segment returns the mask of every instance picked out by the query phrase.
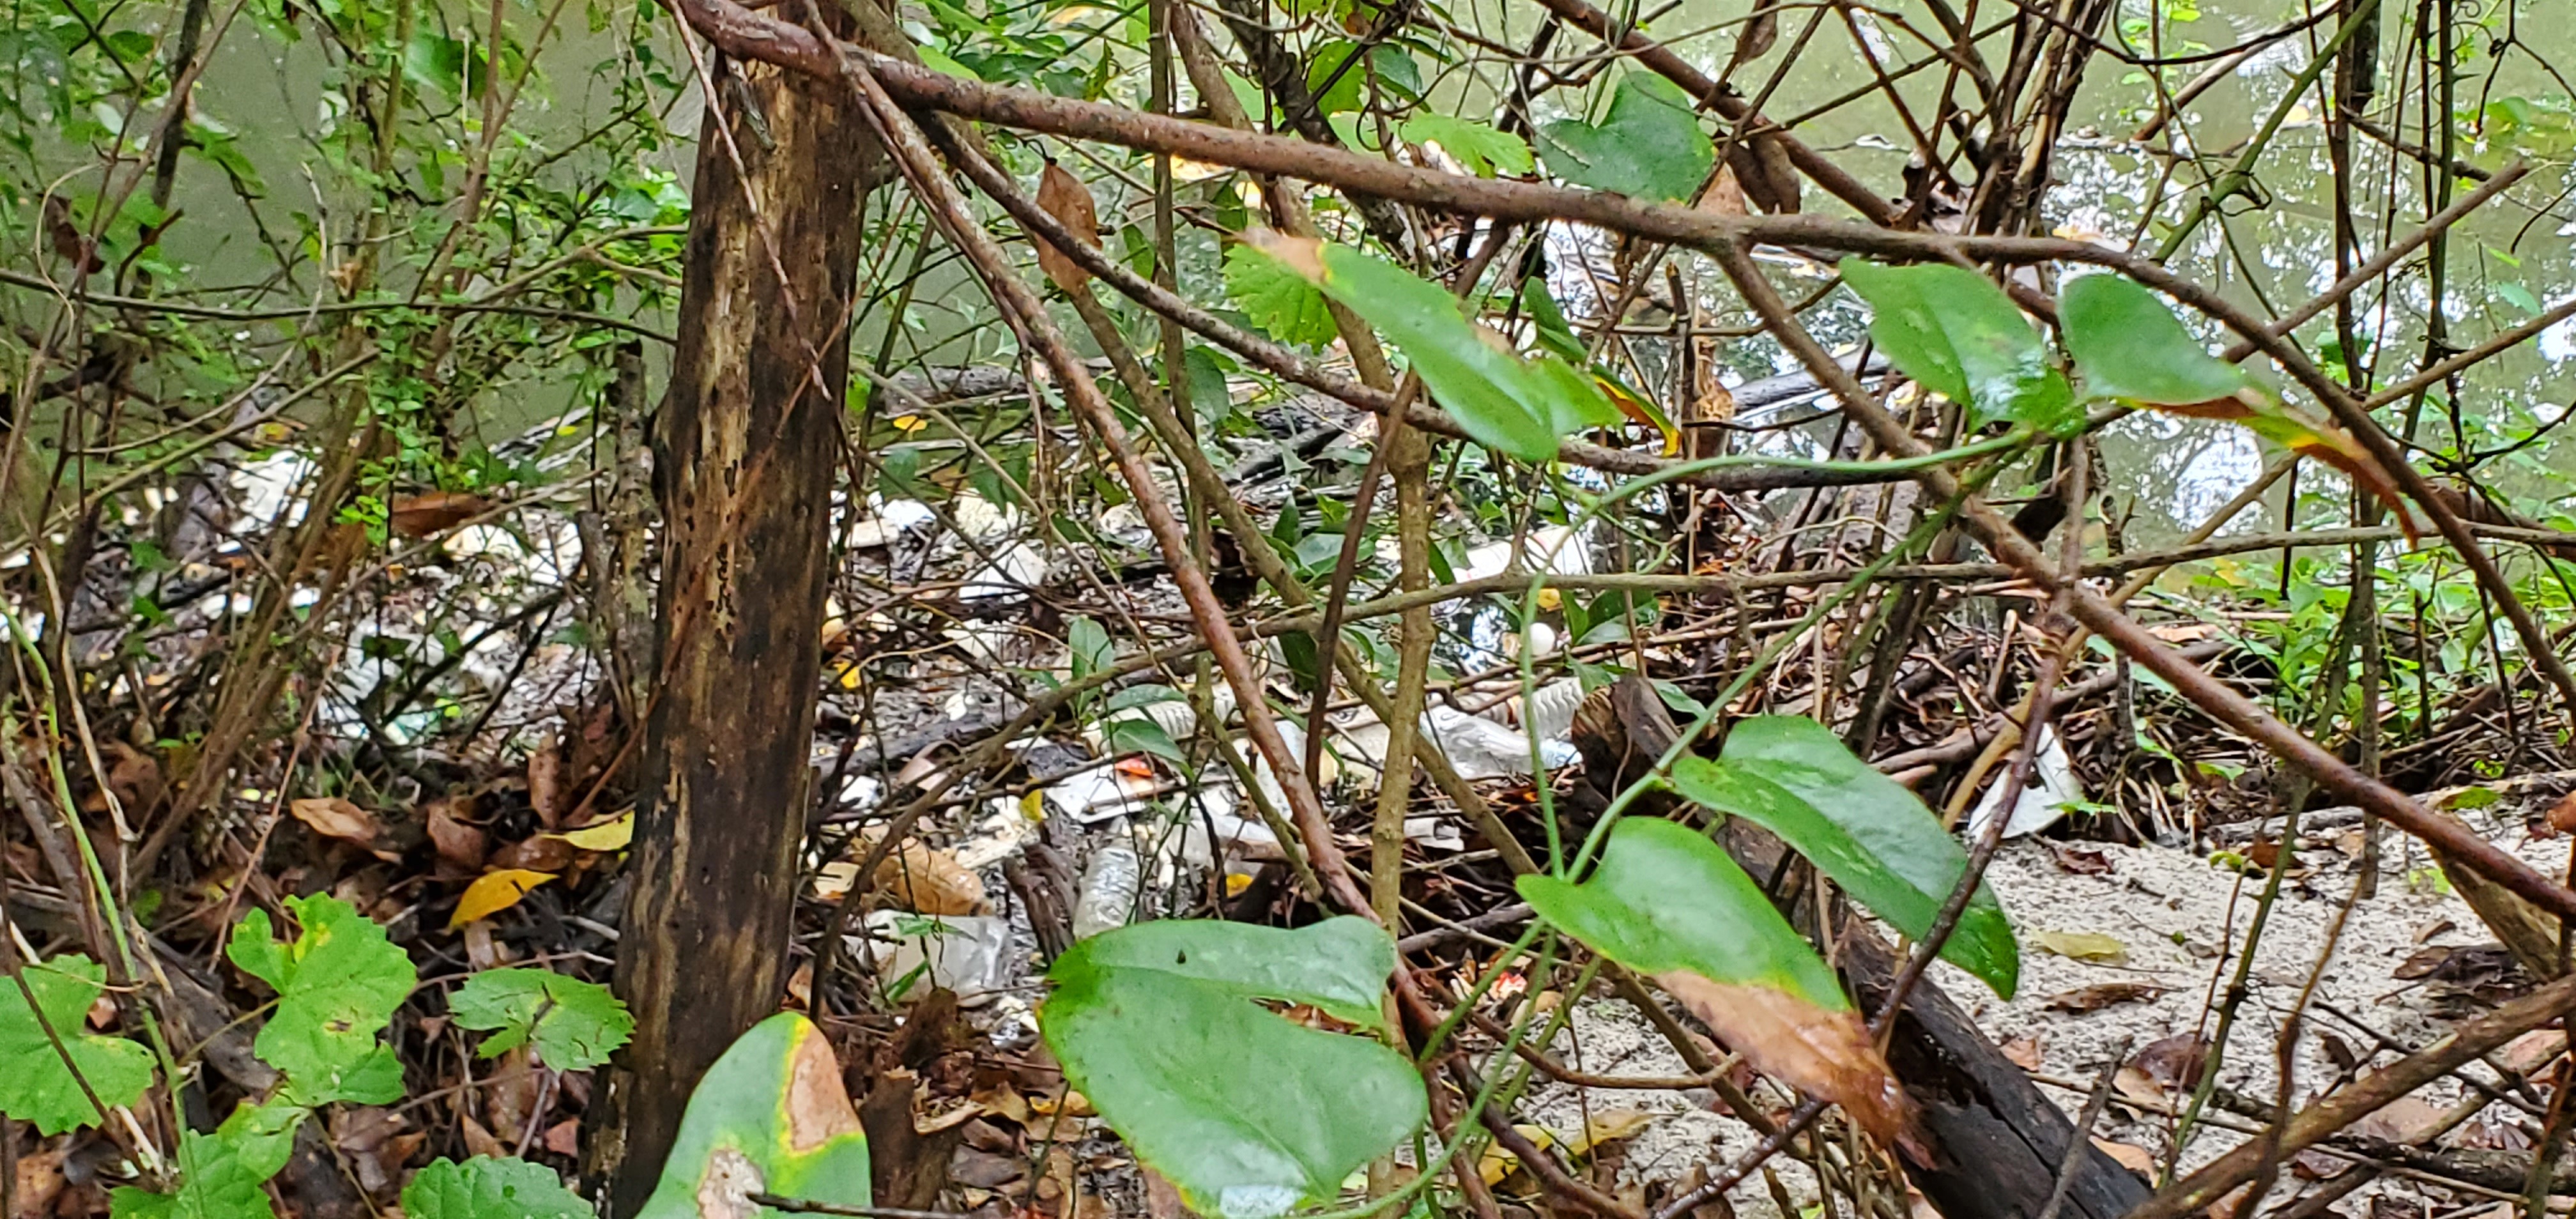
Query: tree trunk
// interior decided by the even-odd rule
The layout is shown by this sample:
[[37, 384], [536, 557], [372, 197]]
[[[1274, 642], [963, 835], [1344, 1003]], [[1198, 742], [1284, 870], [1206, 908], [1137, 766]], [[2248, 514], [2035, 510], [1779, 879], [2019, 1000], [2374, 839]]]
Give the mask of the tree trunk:
[[805, 812], [827, 566], [827, 538], [848, 356], [844, 321], [861, 240], [861, 206], [877, 150], [839, 88], [760, 63], [716, 64], [720, 85], [702, 123], [672, 385], [654, 428], [655, 490], [665, 525], [656, 613], [657, 672], [644, 728], [639, 808], [616, 984], [637, 1019], [635, 1033], [608, 1081], [588, 1167], [612, 1181], [613, 1214], [634, 1215], [655, 1185], [693, 1086], [734, 1037], [779, 1007]]

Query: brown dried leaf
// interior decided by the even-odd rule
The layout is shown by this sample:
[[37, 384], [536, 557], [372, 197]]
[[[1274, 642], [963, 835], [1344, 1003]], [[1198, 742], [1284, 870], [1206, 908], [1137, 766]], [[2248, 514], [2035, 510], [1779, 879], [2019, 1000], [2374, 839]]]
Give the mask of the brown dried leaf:
[[826, 1037], [819, 1030], [808, 1030], [796, 1046], [785, 1100], [787, 1141], [791, 1151], [803, 1155], [830, 1139], [861, 1130], [862, 1124], [845, 1088], [840, 1067]]
[[2000, 1044], [1999, 1050], [2007, 1060], [2027, 1071], [2039, 1070], [2043, 1062], [2043, 1046], [2040, 1038], [2034, 1034], [2009, 1039]]
[[2547, 821], [2552, 829], [2563, 834], [2576, 833], [2576, 791], [2572, 791], [2552, 804], [2547, 813]]
[[526, 772], [530, 804], [544, 827], [550, 831], [558, 829], [564, 812], [564, 762], [559, 742], [550, 732], [530, 754]]
[[2116, 1162], [2135, 1173], [2152, 1178], [2156, 1170], [2155, 1157], [2143, 1147], [2096, 1136], [2092, 1139], [2095, 1146]]
[[1721, 217], [1740, 217], [1748, 214], [1749, 210], [1743, 189], [1730, 167], [1721, 166], [1716, 175], [1694, 204], [1695, 208], [1701, 212]]
[[388, 522], [393, 532], [408, 538], [420, 538], [446, 530], [487, 511], [492, 507], [491, 501], [481, 496], [460, 492], [435, 491], [395, 499], [388, 507]]
[[502, 1158], [510, 1155], [509, 1150], [480, 1122], [470, 1114], [460, 1112], [459, 1117], [462, 1137], [470, 1155]]
[[518, 842], [509, 844], [492, 853], [489, 862], [493, 869], [560, 873], [572, 863], [576, 850], [573, 845], [553, 836], [538, 834]]
[[1755, 0], [1750, 18], [1740, 32], [1731, 60], [1730, 68], [1747, 63], [1760, 57], [1775, 45], [1778, 32], [1778, 14], [1779, 0]]
[[2206, 1058], [2207, 1044], [2194, 1033], [2180, 1033], [2150, 1042], [2133, 1057], [2131, 1063], [2167, 1089], [2177, 1089], [2196, 1083]]
[[291, 814], [321, 835], [370, 845], [381, 831], [373, 817], [348, 800], [338, 797], [293, 799], [289, 806]]
[[2396, 1144], [2415, 1144], [2429, 1139], [2443, 1126], [2444, 1114], [2440, 1108], [2414, 1096], [2405, 1096], [2364, 1117], [2348, 1129], [2353, 1136]]
[[60, 1148], [19, 1155], [15, 1166], [14, 1219], [34, 1219], [54, 1213], [53, 1204], [64, 1191], [67, 1181], [64, 1167], [65, 1151]]
[[930, 847], [916, 840], [908, 840], [879, 863], [875, 876], [875, 889], [897, 906], [927, 915], [977, 915], [989, 912], [991, 906], [979, 875], [959, 864], [952, 853]]
[[85, 274], [101, 271], [106, 265], [92, 242], [71, 219], [69, 201], [59, 195], [48, 195], [45, 200], [43, 212], [47, 236], [55, 255]]
[[[1095, 201], [1089, 191], [1067, 171], [1050, 160], [1042, 172], [1036, 203], [1076, 238], [1091, 246], [1098, 246], [1098, 226]], [[1053, 245], [1041, 239], [1034, 241], [1041, 269], [1052, 283], [1069, 294], [1079, 290], [1090, 279], [1090, 273]]]
[[1854, 1120], [1885, 1144], [1911, 1141], [1912, 1107], [1854, 1011], [1830, 1012], [1770, 987], [1723, 984], [1684, 970], [1657, 974], [1656, 984], [1680, 1001], [1729, 1047], [1744, 1054], [1758, 1069], [1812, 1095], [1841, 1104]]
[[480, 871], [488, 851], [488, 835], [465, 820], [472, 810], [472, 797], [454, 797], [431, 801], [422, 807], [427, 835], [440, 859], [470, 871]]
[[2114, 872], [2115, 866], [2108, 854], [2100, 849], [2069, 843], [2062, 843], [2042, 838], [2041, 842], [2061, 870], [2073, 875], [2106, 875]]
[[2092, 985], [2059, 993], [2048, 1000], [2046, 1006], [2051, 1010], [2077, 1014], [2084, 1014], [2125, 1003], [2153, 1001], [2167, 992], [2168, 988], [2150, 983], [2132, 982], [2117, 982]]
[[576, 1117], [567, 1119], [547, 1128], [543, 1133], [540, 1140], [545, 1149], [555, 1154], [570, 1157], [578, 1154], [580, 1120]]
[[536, 1067], [527, 1046], [519, 1046], [503, 1054], [483, 1084], [486, 1114], [493, 1128], [515, 1141], [534, 1116], [542, 1091], [542, 1074]]

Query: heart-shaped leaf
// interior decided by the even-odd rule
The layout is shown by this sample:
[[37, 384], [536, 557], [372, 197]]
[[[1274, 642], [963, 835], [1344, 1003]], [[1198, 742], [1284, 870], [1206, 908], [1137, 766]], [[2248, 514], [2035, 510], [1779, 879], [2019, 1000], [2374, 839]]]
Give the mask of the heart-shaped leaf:
[[459, 1163], [441, 1157], [419, 1171], [400, 1194], [406, 1219], [590, 1219], [595, 1213], [588, 1203], [564, 1187], [554, 1170], [522, 1160], [478, 1156]]
[[1586, 427], [1614, 425], [1623, 417], [1586, 375], [1553, 354], [1525, 358], [1496, 333], [1470, 322], [1447, 291], [1392, 265], [1347, 248], [1265, 232], [1247, 233], [1247, 242], [1381, 330], [1403, 352], [1423, 384], [1477, 441], [1510, 455], [1541, 463], [1553, 460], [1559, 440]]
[[2079, 426], [2084, 418], [2063, 375], [2050, 366], [2047, 347], [2013, 303], [1995, 284], [1968, 269], [1942, 264], [1890, 267], [1848, 258], [1838, 268], [1848, 284], [1872, 306], [1871, 337], [1901, 371], [1929, 389], [1973, 408], [1981, 419], [2020, 422], [2054, 434]]
[[389, 942], [382, 928], [336, 897], [317, 895], [284, 900], [302, 930], [293, 942], [275, 940], [267, 912], [254, 908], [240, 921], [228, 946], [228, 958], [278, 991], [278, 1004], [253, 1044], [258, 1056], [285, 1073], [297, 1098], [310, 1106], [337, 1100], [379, 1104], [401, 1099], [401, 1065], [376, 1038], [417, 982], [408, 955]]
[[1331, 1194], [1351, 1171], [1395, 1146], [1421, 1125], [1427, 1104], [1420, 1076], [1407, 1059], [1376, 1040], [1304, 1027], [1262, 1008], [1256, 999], [1305, 1004], [1364, 1030], [1382, 1028], [1381, 998], [1395, 959], [1391, 939], [1365, 920], [1343, 916], [1293, 931], [1216, 921], [1162, 921], [1120, 929], [1079, 942], [1049, 970], [1055, 988], [1041, 1009], [1041, 1030], [1067, 1075], [1144, 1162], [1172, 1181], [1192, 1211], [1222, 1219], [1258, 1219]]
[[133, 1187], [117, 1187], [110, 1194], [112, 1219], [273, 1219], [274, 1213], [263, 1183], [280, 1171], [291, 1157], [295, 1132], [310, 1110], [288, 1098], [278, 1097], [256, 1106], [244, 1101], [210, 1135], [182, 1130], [175, 1160], [180, 1175], [178, 1189], [165, 1195]]
[[761, 1192], [845, 1207], [866, 1207], [871, 1199], [869, 1158], [863, 1130], [844, 1088], [840, 1068], [824, 1034], [801, 1015], [787, 1011], [764, 1020], [740, 1036], [708, 1070], [694, 1090], [657, 1187], [636, 1219], [701, 1219], [708, 1215], [760, 1214], [749, 1195]]
[[1698, 124], [1692, 99], [1669, 80], [1649, 73], [1632, 72], [1620, 78], [1604, 120], [1596, 125], [1572, 118], [1549, 123], [1540, 131], [1539, 150], [1552, 174], [1569, 183], [1653, 201], [1678, 201], [1695, 197], [1714, 162], [1714, 143]]
[[1236, 245], [1227, 251], [1222, 271], [1227, 294], [1253, 324], [1280, 342], [1321, 346], [1339, 334], [1321, 291], [1312, 282], [1251, 245]]
[[1415, 143], [1435, 143], [1460, 165], [1481, 177], [1493, 177], [1498, 173], [1516, 176], [1529, 173], [1534, 164], [1531, 149], [1519, 136], [1503, 132], [1486, 123], [1424, 111], [1404, 120], [1399, 132], [1405, 140]]
[[84, 955], [62, 955], [23, 967], [22, 975], [36, 1002], [32, 1009], [16, 985], [0, 979], [0, 1113], [32, 1123], [46, 1136], [97, 1123], [101, 1117], [44, 1031], [50, 1026], [79, 1074], [104, 1105], [131, 1105], [150, 1084], [154, 1074], [152, 1055], [144, 1046], [123, 1038], [92, 1034], [86, 1030], [86, 1015], [104, 989], [104, 966]]
[[1728, 1047], [1744, 1054], [1755, 1067], [1809, 1093], [1838, 1103], [1883, 1141], [1899, 1139], [1909, 1123], [1909, 1105], [1830, 970], [1724, 851], [1701, 834], [1667, 821], [1631, 817], [1618, 822], [1594, 874], [1581, 885], [1541, 874], [1520, 877], [1519, 892], [1543, 918], [1609, 959], [1645, 974], [1691, 1009]]
[[451, 997], [448, 1008], [461, 1028], [494, 1032], [479, 1046], [480, 1057], [491, 1058], [533, 1040], [544, 1065], [560, 1070], [584, 1070], [601, 1064], [630, 1038], [635, 1022], [623, 1003], [607, 987], [537, 968], [505, 968], [477, 972]]
[[[1966, 853], [1915, 794], [1855, 757], [1830, 731], [1802, 717], [1766, 716], [1739, 721], [1731, 731], [1718, 761], [1685, 756], [1673, 768], [1671, 785], [1680, 794], [1712, 809], [1745, 817], [1782, 838], [1866, 908], [1908, 936], [1923, 937], [1966, 869]], [[2008, 1000], [2017, 986], [2019, 953], [2013, 929], [1989, 888], [1981, 884], [1944, 948], [1943, 957], [1976, 975]]]

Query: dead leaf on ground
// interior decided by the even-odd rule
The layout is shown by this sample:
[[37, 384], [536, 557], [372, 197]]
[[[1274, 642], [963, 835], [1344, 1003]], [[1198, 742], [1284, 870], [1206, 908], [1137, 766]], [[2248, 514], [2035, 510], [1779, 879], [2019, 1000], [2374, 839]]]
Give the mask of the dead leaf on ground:
[[2096, 1136], [2092, 1140], [2095, 1146], [2115, 1162], [2137, 1174], [2151, 1178], [2156, 1170], [2155, 1156], [2144, 1148], [2123, 1142]]
[[374, 1106], [342, 1106], [329, 1113], [328, 1124], [332, 1145], [348, 1164], [361, 1190], [371, 1197], [389, 1197], [399, 1189], [405, 1165], [426, 1141], [426, 1132], [409, 1130], [403, 1118], [392, 1109]]
[[380, 829], [373, 817], [345, 798], [335, 797], [298, 798], [290, 802], [289, 809], [294, 817], [322, 835], [366, 845], [373, 843]]
[[2356, 1137], [2396, 1144], [2411, 1144], [2430, 1139], [2442, 1124], [2444, 1115], [2441, 1109], [2410, 1094], [2364, 1117], [2349, 1127], [2349, 1132]]
[[470, 493], [435, 491], [422, 494], [396, 498], [388, 507], [388, 522], [393, 532], [408, 538], [420, 538], [451, 528], [491, 509], [492, 501]]
[[530, 754], [526, 770], [530, 805], [545, 828], [551, 830], [558, 828], [563, 814], [564, 763], [559, 741], [550, 732]]
[[449, 922], [449, 929], [453, 930], [503, 911], [518, 903], [529, 891], [554, 879], [553, 873], [520, 869], [501, 869], [485, 874], [468, 886]]
[[2042, 930], [2033, 938], [2042, 949], [2060, 956], [2089, 963], [2112, 964], [2126, 963], [2128, 952], [2126, 945], [2117, 938], [2101, 933]]
[[474, 801], [469, 797], [453, 797], [431, 801], [422, 806], [427, 835], [441, 860], [465, 869], [480, 870], [488, 852], [488, 834], [467, 822]]
[[2108, 854], [2099, 848], [2070, 843], [2061, 843], [2043, 838], [2041, 842], [2058, 868], [2070, 874], [2079, 875], [2108, 875], [2115, 871], [2114, 863]]
[[1587, 1119], [1583, 1136], [1567, 1142], [1568, 1152], [1579, 1156], [1609, 1144], [1634, 1137], [1665, 1114], [1640, 1109], [1625, 1108], [1599, 1111]]
[[579, 1148], [579, 1134], [580, 1122], [577, 1117], [567, 1119], [547, 1128], [543, 1133], [540, 1140], [546, 1151], [568, 1157], [577, 1155]]
[[2576, 834], [2576, 791], [2571, 791], [2553, 804], [2547, 812], [2547, 822], [2552, 829], [2562, 834]]
[[515, 1142], [531, 1121], [542, 1092], [542, 1077], [527, 1046], [519, 1046], [503, 1054], [493, 1065], [482, 1085], [485, 1103], [485, 1113], [493, 1129]]
[[576, 848], [570, 843], [554, 835], [536, 834], [515, 843], [507, 844], [491, 854], [489, 864], [496, 869], [513, 869], [560, 873], [573, 863]]
[[2053, 996], [2046, 1003], [2047, 1009], [2075, 1014], [2084, 1014], [2127, 1003], [2152, 1001], [2167, 993], [2169, 988], [2154, 984], [2137, 982], [2117, 982], [2093, 985], [2066, 991]]
[[64, 1168], [65, 1152], [59, 1149], [20, 1154], [15, 1166], [14, 1219], [33, 1219], [53, 1213], [53, 1204], [65, 1189], [67, 1180]]
[[2026, 1071], [2038, 1071], [2043, 1063], [2043, 1045], [2038, 1035], [2026, 1035], [2004, 1041], [1998, 1048], [2007, 1060]]
[[1657, 985], [1680, 1001], [1729, 1047], [1744, 1054], [1757, 1068], [1809, 1094], [1839, 1103], [1863, 1128], [1888, 1145], [1911, 1140], [1912, 1107], [1855, 1011], [1830, 1012], [1770, 987], [1722, 984], [1686, 971], [1671, 971], [1656, 976]]
[[875, 876], [875, 890], [893, 905], [926, 915], [979, 915], [989, 912], [989, 902], [980, 876], [959, 864], [952, 853], [930, 847], [916, 840], [908, 840], [879, 863]]
[[503, 1158], [511, 1153], [483, 1124], [470, 1114], [460, 1113], [459, 1118], [462, 1137], [470, 1155]]
[[2195, 1033], [2181, 1033], [2158, 1039], [2141, 1048], [2133, 1057], [2130, 1063], [2166, 1090], [2178, 1090], [2196, 1084], [2206, 1058], [2207, 1043]]

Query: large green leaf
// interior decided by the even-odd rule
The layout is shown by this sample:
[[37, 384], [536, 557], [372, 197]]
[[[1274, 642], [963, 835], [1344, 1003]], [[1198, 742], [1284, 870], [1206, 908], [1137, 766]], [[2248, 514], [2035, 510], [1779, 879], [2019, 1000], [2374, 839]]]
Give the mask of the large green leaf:
[[1902, 372], [1928, 388], [1973, 408], [1981, 418], [2011, 420], [2057, 434], [2082, 423], [2083, 415], [2064, 376], [2049, 364], [2047, 347], [2012, 302], [1995, 284], [1970, 270], [1945, 264], [1890, 267], [1848, 258], [1839, 265], [1845, 281], [1872, 306], [1871, 337]]
[[82, 955], [62, 955], [24, 967], [23, 976], [36, 1001], [32, 1010], [17, 985], [0, 979], [0, 1114], [33, 1123], [40, 1133], [49, 1136], [96, 1123], [100, 1116], [44, 1031], [49, 1024], [81, 1076], [102, 1102], [111, 1106], [132, 1104], [150, 1084], [154, 1073], [151, 1052], [132, 1040], [89, 1033], [84, 1020], [103, 989], [104, 966]]
[[1192, 1210], [1221, 1219], [1259, 1219], [1332, 1194], [1350, 1172], [1398, 1144], [1420, 1126], [1427, 1104], [1420, 1077], [1408, 1059], [1375, 1040], [1303, 1027], [1262, 1008], [1255, 999], [1303, 1003], [1361, 1028], [1382, 1028], [1380, 1002], [1395, 959], [1392, 940], [1365, 920], [1343, 916], [1294, 931], [1215, 921], [1158, 921], [1113, 931], [1076, 944], [1049, 972], [1055, 988], [1041, 1009], [1041, 1030], [1068, 1076], [1143, 1161], [1173, 1181]]
[[293, 942], [275, 940], [266, 911], [254, 908], [240, 921], [227, 949], [232, 962], [278, 991], [278, 1003], [253, 1045], [259, 1057], [284, 1072], [297, 1098], [310, 1105], [329, 1102], [390, 1103], [403, 1095], [399, 1062], [376, 1038], [417, 982], [408, 955], [388, 941], [382, 928], [333, 896], [318, 896], [285, 899], [302, 930]]
[[2185, 328], [2173, 312], [2148, 289], [2118, 275], [2095, 274], [2069, 280], [2060, 288], [2060, 325], [2067, 350], [2084, 377], [2089, 394], [2160, 406], [2191, 406], [2235, 398], [2253, 385], [2245, 371], [2211, 355]]
[[460, 1164], [441, 1157], [419, 1171], [400, 1193], [406, 1219], [593, 1219], [593, 1207], [564, 1187], [554, 1170], [522, 1160], [474, 1157]]
[[1263, 252], [1378, 328], [1403, 352], [1423, 384], [1477, 441], [1533, 463], [1553, 460], [1559, 440], [1586, 427], [1614, 425], [1623, 417], [1588, 377], [1552, 354], [1526, 359], [1495, 333], [1468, 320], [1450, 293], [1401, 269], [1351, 249], [1273, 235], [1260, 238]]
[[[1802, 717], [1766, 716], [1740, 721], [1730, 732], [1720, 760], [1685, 757], [1673, 767], [1671, 784], [1681, 795], [1713, 809], [1745, 817], [1778, 835], [1865, 907], [1908, 936], [1924, 937], [1965, 870], [1967, 854], [1912, 792], [1858, 759], [1830, 731]], [[1944, 948], [1942, 956], [1986, 981], [2000, 996], [2010, 999], [2017, 985], [2019, 954], [2013, 929], [1989, 888], [1981, 884]]]
[[1631, 817], [1615, 825], [1598, 867], [1581, 885], [1547, 875], [1522, 876], [1517, 888], [1539, 915], [1610, 960], [1649, 975], [1696, 1014], [1717, 1037], [1760, 1069], [1814, 1095], [1836, 1101], [1882, 1139], [1894, 1139], [1906, 1122], [1907, 1104], [1832, 972], [1728, 854], [1703, 835], [1668, 821]]
[[132, 1187], [117, 1187], [110, 1196], [112, 1219], [273, 1219], [274, 1213], [262, 1184], [281, 1170], [291, 1157], [295, 1132], [310, 1110], [282, 1096], [257, 1105], [244, 1102], [210, 1135], [183, 1130], [175, 1159], [179, 1174], [179, 1188], [167, 1195]]
[[1238, 244], [1228, 250], [1222, 271], [1227, 294], [1254, 324], [1280, 342], [1319, 346], [1333, 340], [1339, 333], [1321, 291], [1309, 280], [1254, 247]]
[[1424, 111], [1406, 119], [1399, 130], [1403, 139], [1416, 143], [1437, 143], [1450, 157], [1480, 177], [1493, 177], [1498, 173], [1516, 176], [1529, 173], [1534, 163], [1530, 146], [1517, 135], [1498, 130], [1487, 123]]
[[533, 1040], [544, 1065], [562, 1070], [584, 1070], [604, 1062], [630, 1038], [635, 1022], [623, 1003], [606, 986], [567, 977], [547, 969], [507, 968], [476, 972], [449, 1000], [450, 1011], [461, 1028], [493, 1032], [478, 1049], [482, 1057], [493, 1057]]
[[746, 1195], [762, 1191], [812, 1202], [865, 1208], [871, 1201], [869, 1157], [864, 1134], [843, 1085], [839, 1065], [822, 1031], [797, 1013], [782, 1012], [745, 1031], [707, 1071], [695, 1088], [658, 1185], [636, 1219], [702, 1219], [701, 1206], [704, 1197], [724, 1198], [753, 1214]]
[[1597, 125], [1573, 118], [1551, 122], [1540, 131], [1539, 150], [1552, 174], [1567, 182], [1647, 200], [1686, 200], [1698, 191], [1714, 163], [1714, 144], [1697, 123], [1692, 99], [1677, 86], [1657, 75], [1632, 71], [1621, 78], [1603, 121]]

